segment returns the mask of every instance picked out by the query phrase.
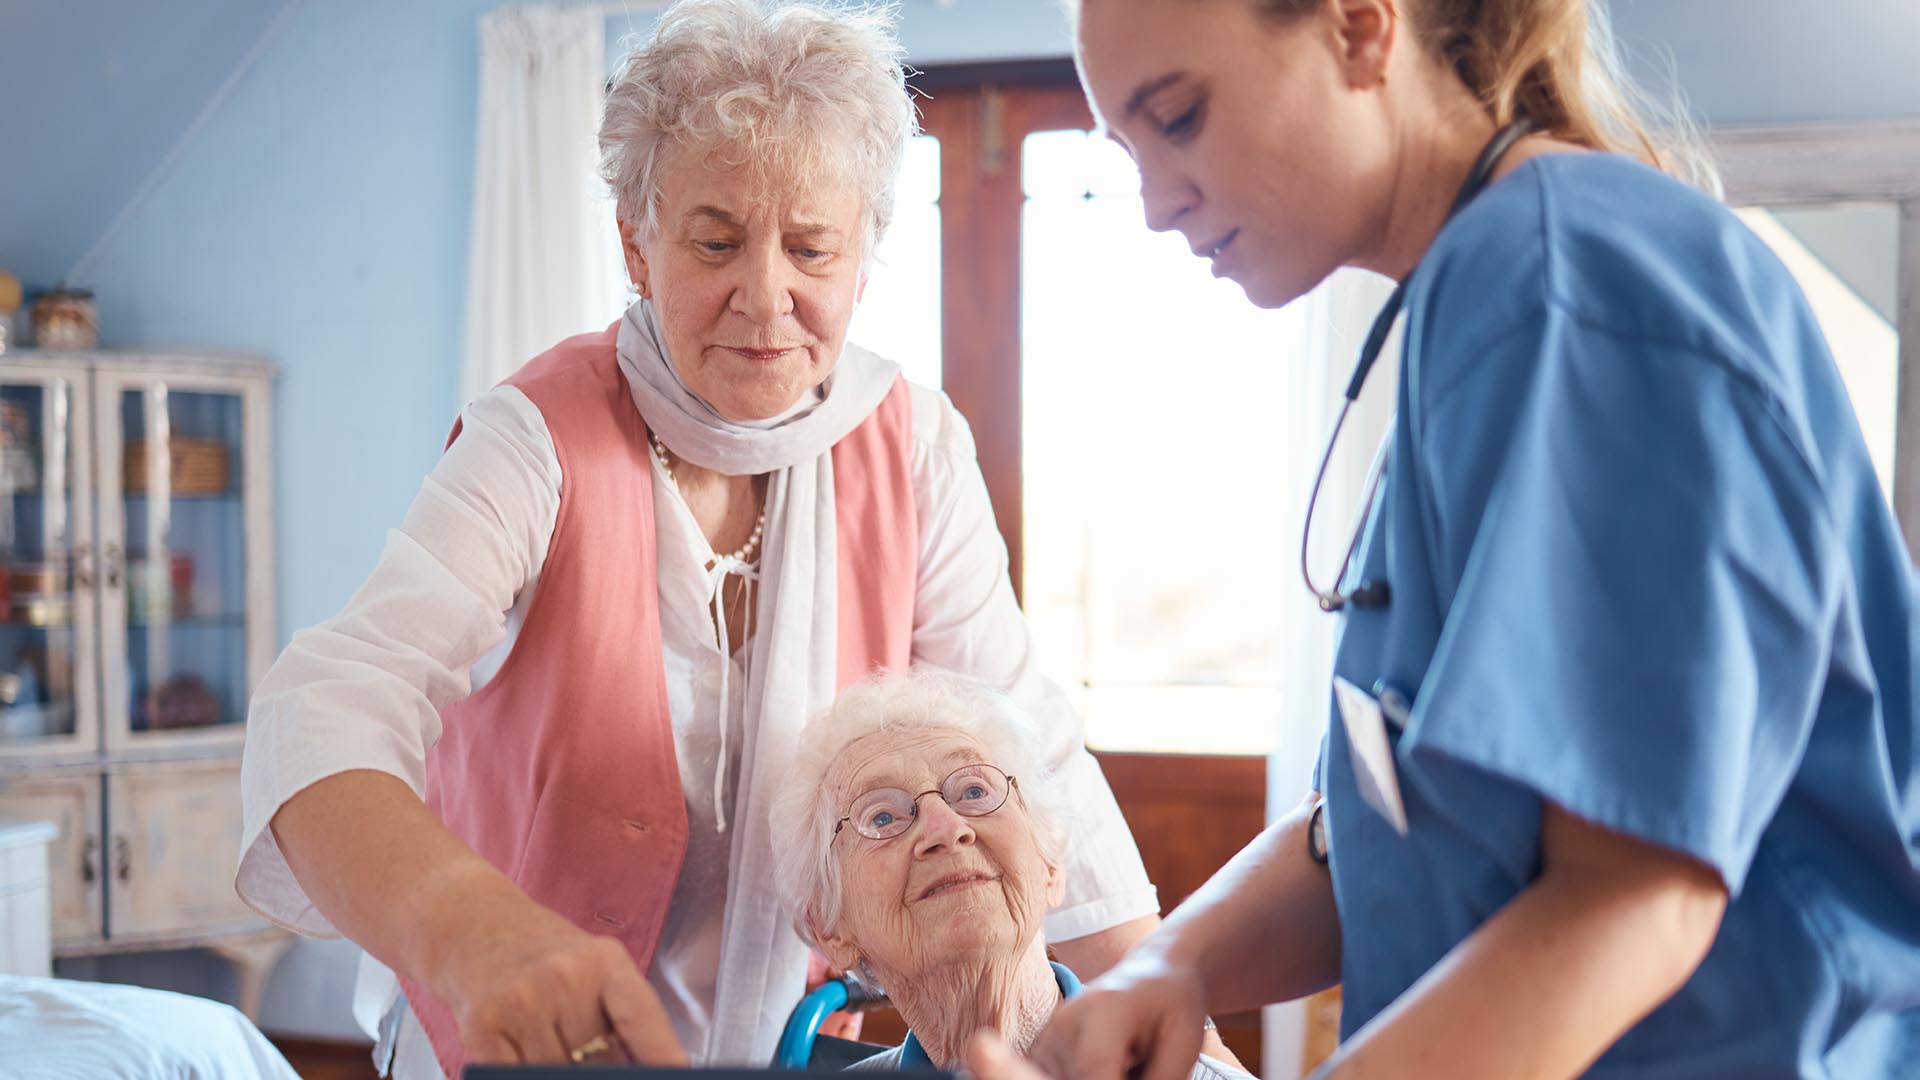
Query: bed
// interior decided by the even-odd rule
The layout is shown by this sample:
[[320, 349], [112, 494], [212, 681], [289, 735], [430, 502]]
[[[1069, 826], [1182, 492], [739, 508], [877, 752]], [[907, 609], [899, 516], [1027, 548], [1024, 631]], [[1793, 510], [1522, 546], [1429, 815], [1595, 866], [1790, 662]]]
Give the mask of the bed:
[[175, 993], [130, 986], [38, 977], [0, 975], [0, 1076], [8, 1080], [87, 1080], [92, 1077], [140, 1080], [298, 1080], [298, 1076], [266, 1037], [238, 1010], [218, 1002]]

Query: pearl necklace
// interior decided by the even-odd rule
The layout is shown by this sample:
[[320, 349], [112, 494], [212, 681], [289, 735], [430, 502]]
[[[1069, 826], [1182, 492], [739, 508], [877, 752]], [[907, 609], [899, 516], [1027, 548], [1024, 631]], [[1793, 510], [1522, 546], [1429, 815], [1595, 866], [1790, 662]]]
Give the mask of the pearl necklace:
[[[723, 556], [716, 552], [714, 561], [722, 563], [732, 562], [749, 565], [757, 552], [764, 533], [766, 514], [763, 504], [751, 535], [743, 545], [732, 554]], [[680, 491], [669, 462], [667, 450], [657, 433], [650, 431], [649, 435], [652, 449], [665, 473], [669, 484], [676, 492]]]

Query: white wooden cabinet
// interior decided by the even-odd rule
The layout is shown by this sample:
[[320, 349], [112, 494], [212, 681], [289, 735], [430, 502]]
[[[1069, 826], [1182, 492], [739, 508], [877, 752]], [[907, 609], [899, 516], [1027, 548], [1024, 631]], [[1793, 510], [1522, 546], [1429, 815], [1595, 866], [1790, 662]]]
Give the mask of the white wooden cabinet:
[[56, 834], [56, 826], [44, 821], [11, 821], [0, 818], [0, 975], [47, 976], [51, 970], [49, 876], [48, 844]]
[[0, 777], [0, 813], [9, 818], [52, 822], [58, 831], [49, 848], [49, 896], [51, 908], [51, 930], [55, 947], [87, 945], [104, 939], [102, 836], [102, 778], [97, 768], [69, 768], [49, 769], [38, 775]]
[[[193, 355], [23, 352], [0, 357], [0, 818], [49, 821], [58, 829], [48, 853], [48, 901], [56, 956], [204, 945], [233, 958], [270, 964], [281, 937], [239, 903], [231, 887], [242, 825], [238, 773], [248, 698], [272, 657], [274, 625], [270, 479], [270, 367], [256, 360]], [[243, 998], [256, 995], [266, 971], [242, 970]]]
[[231, 884], [240, 849], [236, 799], [239, 769], [237, 761], [225, 760], [117, 767], [106, 774], [108, 804], [118, 809], [118, 828], [110, 838], [106, 853], [111, 880], [106, 914], [115, 939], [130, 943], [142, 939], [173, 940], [184, 934], [210, 934], [257, 929], [260, 923], [238, 900]]

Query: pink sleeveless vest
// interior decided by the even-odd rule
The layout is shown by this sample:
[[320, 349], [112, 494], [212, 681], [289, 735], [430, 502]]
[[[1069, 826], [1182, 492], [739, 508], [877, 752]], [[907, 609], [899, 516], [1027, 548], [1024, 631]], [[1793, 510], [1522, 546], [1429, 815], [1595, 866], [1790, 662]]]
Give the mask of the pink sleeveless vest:
[[[443, 734], [427, 758], [426, 801], [452, 831], [538, 901], [587, 931], [621, 940], [644, 973], [651, 963], [687, 846], [687, 824], [661, 662], [655, 527], [647, 432], [615, 357], [616, 325], [603, 332], [569, 338], [506, 379], [536, 405], [551, 432], [563, 478], [558, 517], [533, 602], [505, 664], [481, 690], [443, 709]], [[918, 525], [910, 479], [911, 404], [906, 383], [898, 380], [877, 410], [832, 449], [836, 504], [839, 609], [836, 672], [843, 688], [879, 667], [900, 668], [909, 662], [918, 553]], [[413, 978], [401, 983], [447, 1077], [457, 1079], [467, 1056], [450, 1009]]]

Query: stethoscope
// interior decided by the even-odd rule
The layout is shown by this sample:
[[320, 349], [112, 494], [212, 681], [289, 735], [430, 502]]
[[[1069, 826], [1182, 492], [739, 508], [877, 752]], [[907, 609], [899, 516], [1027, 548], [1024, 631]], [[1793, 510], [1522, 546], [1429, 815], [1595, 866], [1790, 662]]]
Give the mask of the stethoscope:
[[[1369, 469], [1364, 496], [1332, 591], [1323, 591], [1314, 584], [1308, 562], [1314, 510], [1342, 428], [1402, 309], [1412, 270], [1399, 281], [1374, 321], [1364, 343], [1320, 461], [1306, 511], [1301, 548], [1301, 568], [1304, 581], [1324, 612], [1336, 612], [1350, 604], [1356, 607], [1386, 607], [1392, 594], [1386, 580], [1364, 580], [1349, 592], [1341, 592], [1339, 586], [1345, 580], [1364, 533], [1366, 522], [1385, 475], [1390, 439], [1383, 442]], [[1524, 116], [1501, 128], [1483, 149], [1442, 223], [1448, 222], [1488, 186], [1493, 170], [1517, 141], [1534, 130], [1534, 125]]]

